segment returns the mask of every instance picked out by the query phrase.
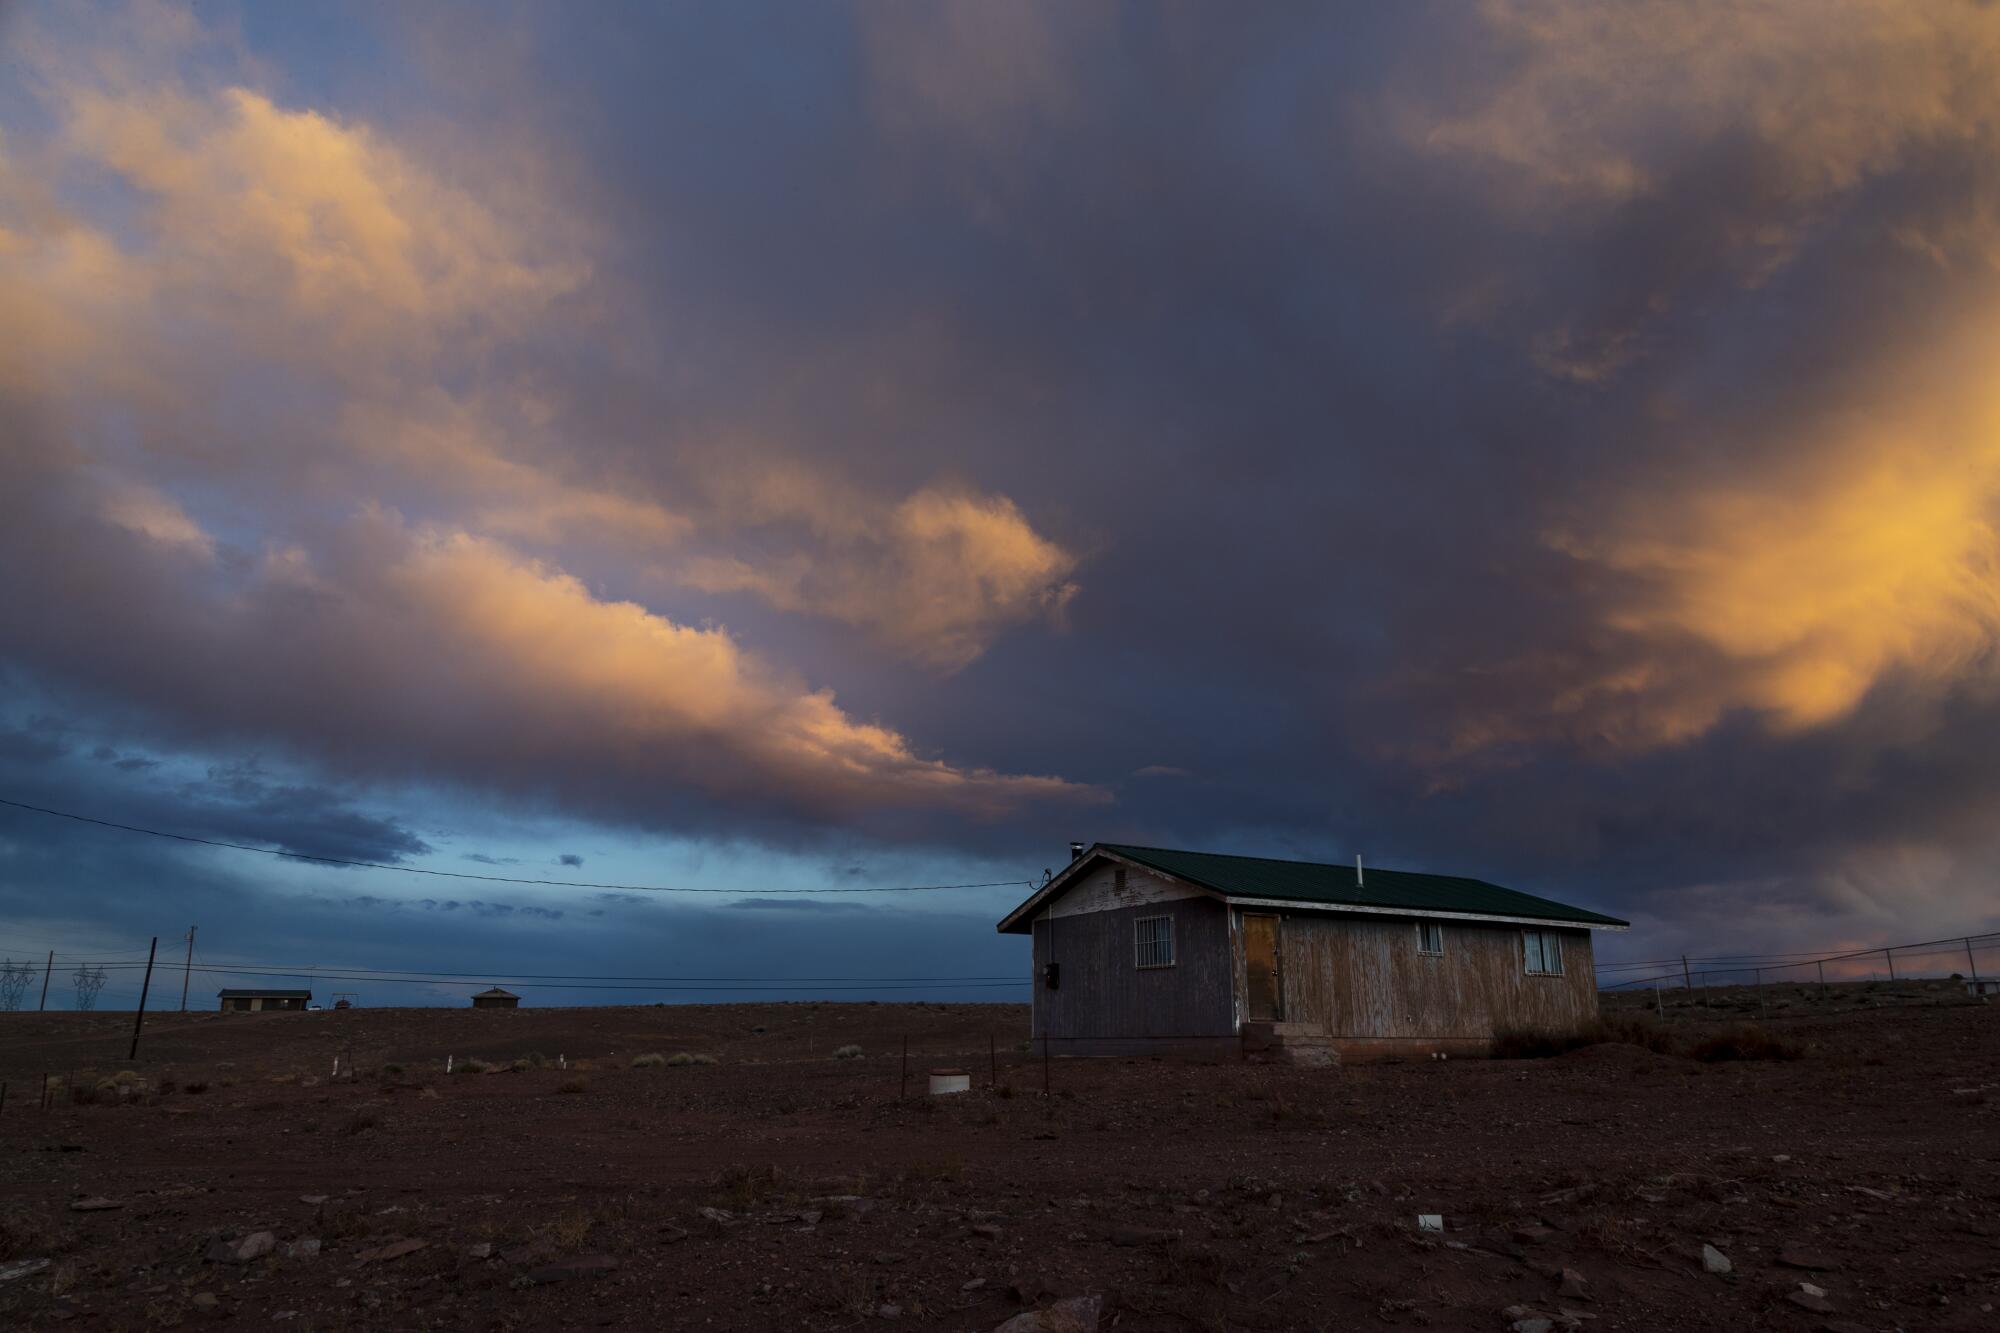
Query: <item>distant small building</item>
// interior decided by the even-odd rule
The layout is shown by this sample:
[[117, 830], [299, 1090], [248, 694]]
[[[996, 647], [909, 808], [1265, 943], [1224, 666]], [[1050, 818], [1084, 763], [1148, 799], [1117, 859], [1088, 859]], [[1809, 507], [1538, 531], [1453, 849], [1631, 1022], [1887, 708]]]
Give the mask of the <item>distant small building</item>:
[[219, 991], [220, 1009], [226, 1011], [306, 1010], [312, 998], [311, 990], [281, 990], [238, 988], [226, 988]]
[[1977, 997], [2000, 996], [2000, 979], [1986, 978], [1984, 979], [1967, 979], [1965, 983], [1968, 994]]
[[473, 1008], [490, 1008], [513, 1009], [519, 1006], [520, 997], [515, 994], [496, 986], [471, 996], [471, 1003]]

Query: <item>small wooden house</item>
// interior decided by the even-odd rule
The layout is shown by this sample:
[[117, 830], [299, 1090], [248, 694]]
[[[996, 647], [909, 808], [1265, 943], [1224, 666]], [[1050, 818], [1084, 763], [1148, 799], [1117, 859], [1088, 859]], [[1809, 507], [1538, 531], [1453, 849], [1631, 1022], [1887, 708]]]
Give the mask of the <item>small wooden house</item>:
[[513, 1009], [518, 1007], [520, 999], [518, 995], [495, 986], [485, 991], [474, 994], [471, 998], [471, 1005], [475, 1008], [496, 1008]]
[[1264, 1053], [1299, 1063], [1328, 1063], [1341, 1058], [1483, 1053], [1500, 1026], [1571, 1028], [1598, 1013], [1591, 932], [1627, 928], [1615, 918], [1470, 878], [1098, 843], [1075, 853], [1069, 865], [998, 924], [1000, 932], [1033, 935], [1033, 1037], [1057, 1054]]
[[219, 991], [220, 1009], [227, 1012], [282, 1010], [305, 1010], [313, 997], [311, 990], [281, 990], [246, 988], [226, 988]]

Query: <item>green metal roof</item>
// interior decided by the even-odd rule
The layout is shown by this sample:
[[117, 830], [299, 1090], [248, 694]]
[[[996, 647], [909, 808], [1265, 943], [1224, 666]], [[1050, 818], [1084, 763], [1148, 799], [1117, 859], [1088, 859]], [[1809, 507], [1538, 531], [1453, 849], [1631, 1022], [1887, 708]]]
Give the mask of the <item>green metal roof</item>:
[[1448, 912], [1523, 918], [1570, 924], [1625, 927], [1629, 922], [1471, 878], [1367, 867], [1358, 878], [1355, 867], [1113, 844], [1097, 844], [1098, 848], [1217, 891], [1227, 896], [1423, 912]]

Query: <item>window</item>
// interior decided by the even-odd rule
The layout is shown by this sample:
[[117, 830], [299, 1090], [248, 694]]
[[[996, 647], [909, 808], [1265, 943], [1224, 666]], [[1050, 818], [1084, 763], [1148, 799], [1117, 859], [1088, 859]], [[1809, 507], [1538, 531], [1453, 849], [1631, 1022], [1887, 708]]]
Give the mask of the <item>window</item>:
[[1443, 955], [1443, 945], [1442, 924], [1435, 922], [1419, 922], [1417, 927], [1419, 935], [1418, 952], [1424, 955]]
[[1160, 968], [1174, 966], [1173, 918], [1169, 916], [1137, 918], [1135, 925], [1136, 964], [1140, 968]]
[[1559, 975], [1563, 973], [1562, 941], [1560, 935], [1552, 931], [1523, 931], [1525, 971], [1530, 975]]

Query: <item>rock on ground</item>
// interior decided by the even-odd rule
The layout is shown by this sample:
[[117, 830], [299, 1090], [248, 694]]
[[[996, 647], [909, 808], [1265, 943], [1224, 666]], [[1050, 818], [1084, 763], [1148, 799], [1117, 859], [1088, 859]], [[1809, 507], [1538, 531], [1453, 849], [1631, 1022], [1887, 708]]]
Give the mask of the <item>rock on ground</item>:
[[1101, 1295], [1070, 1297], [1040, 1309], [1016, 1315], [997, 1327], [993, 1333], [1096, 1333], [1102, 1301]]

